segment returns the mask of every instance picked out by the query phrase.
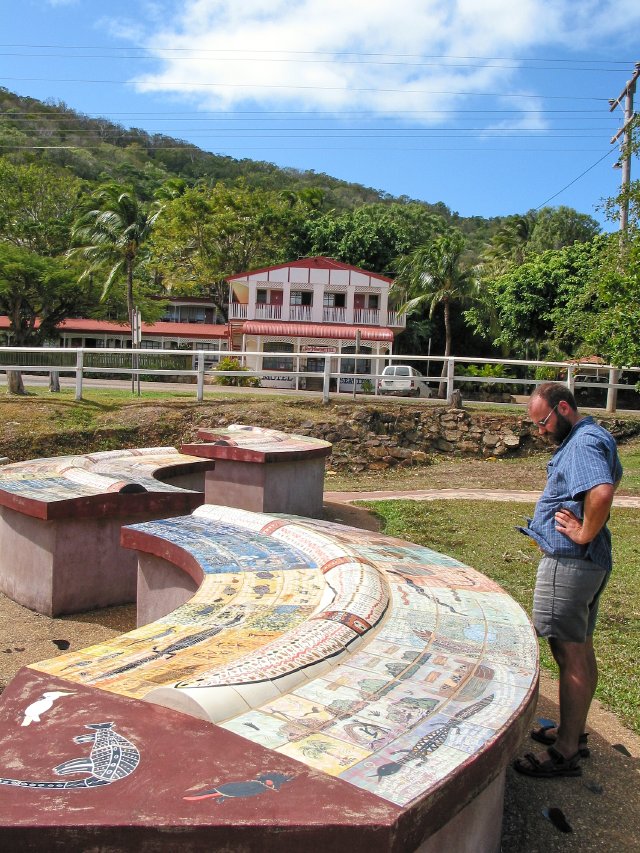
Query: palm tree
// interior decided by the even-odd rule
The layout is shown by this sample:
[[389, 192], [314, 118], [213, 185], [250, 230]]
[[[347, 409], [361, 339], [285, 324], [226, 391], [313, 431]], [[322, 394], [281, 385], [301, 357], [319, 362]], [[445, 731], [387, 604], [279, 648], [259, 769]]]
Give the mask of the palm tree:
[[76, 221], [73, 227], [72, 238], [76, 246], [69, 254], [80, 254], [91, 262], [81, 277], [82, 279], [106, 267], [110, 268], [103, 287], [102, 300], [107, 296], [112, 285], [119, 275], [124, 274], [126, 281], [127, 307], [129, 319], [132, 324], [135, 309], [133, 287], [135, 265], [139, 259], [142, 245], [149, 236], [162, 207], [155, 206], [149, 210], [138, 200], [133, 189], [112, 183], [98, 188], [92, 195], [89, 207]]
[[[428, 305], [430, 319], [439, 305], [443, 305], [445, 332], [445, 347], [442, 377], [446, 376], [447, 360], [452, 350], [451, 305], [456, 302], [463, 303], [471, 298], [475, 289], [475, 278], [472, 269], [461, 265], [461, 259], [465, 242], [463, 234], [455, 229], [437, 237], [433, 241], [414, 250], [410, 255], [402, 257], [397, 264], [398, 273], [393, 289], [403, 291], [407, 299], [399, 308], [399, 313], [411, 314]], [[444, 382], [440, 382], [439, 396], [444, 397]]]
[[489, 245], [484, 252], [484, 260], [496, 263], [514, 263], [518, 265], [523, 264], [526, 259], [529, 246], [536, 220], [534, 213], [530, 212], [524, 215], [517, 215], [509, 217], [493, 237]]

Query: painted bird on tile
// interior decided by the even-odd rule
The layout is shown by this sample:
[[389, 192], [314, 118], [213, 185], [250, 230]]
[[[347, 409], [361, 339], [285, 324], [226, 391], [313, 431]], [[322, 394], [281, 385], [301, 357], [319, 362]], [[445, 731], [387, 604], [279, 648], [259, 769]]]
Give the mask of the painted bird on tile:
[[228, 799], [254, 797], [269, 791], [278, 792], [283, 784], [296, 778], [278, 773], [264, 773], [259, 775], [253, 780], [225, 783], [195, 795], [182, 797], [187, 801], [196, 801], [206, 799], [213, 799], [221, 805]]
[[52, 708], [54, 702], [60, 698], [65, 696], [74, 695], [74, 691], [47, 691], [42, 694], [41, 698], [29, 705], [24, 711], [24, 717], [21, 726], [28, 726], [32, 723], [41, 721], [41, 716]]
[[492, 694], [458, 712], [443, 725], [420, 738], [410, 750], [400, 750], [404, 755], [396, 761], [386, 763], [378, 767], [376, 773], [378, 780], [386, 776], [393, 775], [401, 770], [402, 765], [417, 759], [419, 766], [425, 762], [431, 754], [444, 745], [452, 729], [459, 729], [459, 723], [475, 715], [488, 706], [494, 700], [494, 695]]

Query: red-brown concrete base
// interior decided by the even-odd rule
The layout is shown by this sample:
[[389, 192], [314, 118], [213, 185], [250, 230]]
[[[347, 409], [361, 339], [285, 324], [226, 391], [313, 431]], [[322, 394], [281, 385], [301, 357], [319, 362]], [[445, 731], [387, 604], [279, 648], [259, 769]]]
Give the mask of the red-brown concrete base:
[[[208, 723], [169, 710], [23, 669], [9, 686], [0, 700], [0, 848], [13, 851], [62, 851], [72, 853], [93, 849], [114, 852], [149, 850], [158, 853], [205, 853], [216, 849], [249, 853], [284, 853], [319, 849], [336, 853], [432, 853], [446, 849], [448, 853], [494, 853], [501, 822], [503, 774], [429, 839], [429, 825], [439, 826], [444, 815], [431, 815], [418, 803], [404, 810], [362, 790]], [[33, 706], [41, 704], [38, 717]]]
[[325, 458], [312, 458], [307, 460], [263, 463], [245, 462], [233, 460], [216, 460], [215, 469], [207, 472], [205, 483], [205, 502], [235, 507], [257, 512], [293, 514], [310, 517], [322, 517]]

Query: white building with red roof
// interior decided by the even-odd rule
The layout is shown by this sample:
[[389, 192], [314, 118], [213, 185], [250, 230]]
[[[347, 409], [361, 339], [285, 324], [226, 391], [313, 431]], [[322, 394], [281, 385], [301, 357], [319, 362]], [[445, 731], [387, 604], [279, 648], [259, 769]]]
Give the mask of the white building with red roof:
[[[392, 353], [394, 336], [404, 329], [406, 319], [390, 307], [389, 293], [392, 282], [390, 278], [324, 257], [310, 257], [279, 265], [243, 272], [229, 277], [229, 327], [234, 349], [268, 354], [247, 359], [247, 367], [270, 372], [262, 378], [262, 384], [280, 387], [297, 387], [296, 372], [321, 372], [324, 367], [324, 355], [333, 353], [331, 371], [346, 374], [341, 381], [341, 391], [353, 386], [353, 374], [369, 375], [379, 373], [385, 356]], [[374, 359], [338, 359], [338, 355], [356, 355], [356, 348], [360, 355], [379, 356]], [[306, 386], [314, 386], [313, 377]]]

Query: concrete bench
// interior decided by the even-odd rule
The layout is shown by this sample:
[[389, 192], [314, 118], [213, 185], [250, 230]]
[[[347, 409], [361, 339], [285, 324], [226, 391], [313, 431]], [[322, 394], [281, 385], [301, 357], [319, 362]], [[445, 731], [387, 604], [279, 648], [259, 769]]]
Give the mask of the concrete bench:
[[215, 460], [215, 468], [206, 474], [205, 499], [207, 503], [221, 504], [259, 512], [287, 513], [318, 518], [322, 515], [322, 505], [325, 459], [331, 453], [332, 445], [326, 441], [264, 428], [233, 424], [222, 430], [199, 429], [197, 436], [201, 442], [182, 445], [183, 453]]
[[529, 724], [537, 693], [537, 642], [525, 613], [502, 589], [472, 569], [431, 550], [379, 534], [310, 519], [271, 516], [205, 504], [186, 517], [139, 523], [123, 529], [123, 544], [139, 553], [139, 611], [142, 624], [128, 635], [22, 669], [0, 699], [0, 721], [5, 734], [0, 751], [0, 838], [35, 850], [44, 837], [73, 851], [103, 845], [113, 849], [195, 850], [296, 851], [318, 848], [353, 853], [499, 850], [505, 767]]
[[120, 548], [120, 529], [123, 524], [138, 520], [160, 518], [190, 511], [204, 501], [204, 473], [215, 463], [182, 454], [172, 447], [100, 452], [92, 454], [31, 460], [0, 467], [0, 590], [18, 603], [44, 614], [53, 616], [135, 601], [137, 569], [135, 554]]

